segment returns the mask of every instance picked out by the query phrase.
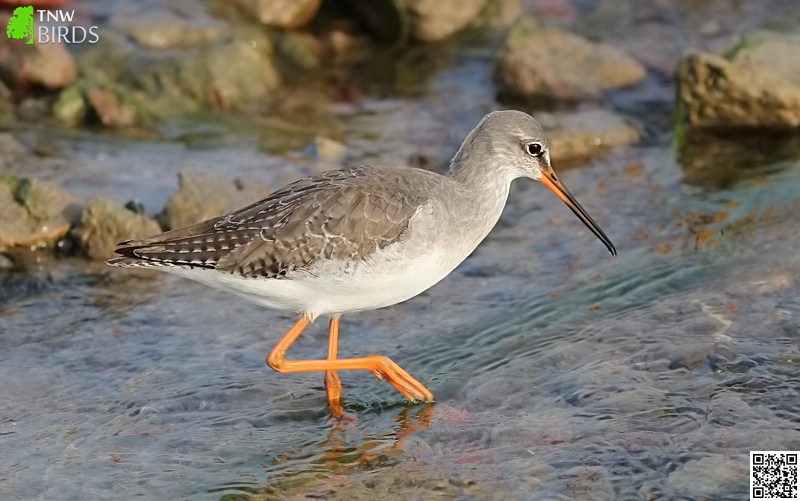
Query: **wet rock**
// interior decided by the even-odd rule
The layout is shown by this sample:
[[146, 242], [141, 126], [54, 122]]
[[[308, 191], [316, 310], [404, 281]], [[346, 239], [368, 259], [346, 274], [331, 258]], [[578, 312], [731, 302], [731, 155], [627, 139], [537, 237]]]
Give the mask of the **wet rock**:
[[83, 78], [79, 83], [70, 86], [63, 90], [54, 104], [51, 111], [52, 115], [62, 123], [69, 126], [77, 126], [90, 119], [98, 121], [107, 127], [125, 127], [135, 124], [147, 122], [146, 117], [151, 116], [144, 112], [144, 107], [136, 104], [136, 99], [126, 92], [123, 87], [111, 84], [99, 85], [94, 85]]
[[728, 54], [728, 58], [737, 65], [775, 74], [795, 84], [800, 86], [800, 59], [794, 57], [800, 49], [800, 36], [784, 34], [766, 31], [755, 31], [743, 37], [740, 43]]
[[230, 35], [230, 27], [225, 23], [208, 16], [203, 12], [187, 12], [181, 13], [168, 9], [140, 11], [133, 14], [126, 13], [115, 16], [110, 22], [110, 26], [131, 38], [138, 46], [148, 49], [186, 48], [210, 45], [222, 41]]
[[[450, 0], [350, 0], [350, 5], [363, 23], [376, 35], [380, 38], [402, 44], [409, 38], [424, 42], [434, 42], [442, 40], [470, 26], [491, 25], [496, 22], [501, 23], [504, 15], [508, 17], [508, 5], [512, 10], [515, 0]], [[487, 3], [492, 3], [492, 8], [487, 9]], [[487, 15], [481, 17], [482, 12]]]
[[[0, 165], [2, 168], [6, 168], [15, 163], [22, 157], [29, 155], [30, 151], [15, 135], [7, 132], [0, 133]], [[0, 176], [3, 176], [2, 170], [0, 170]]]
[[667, 479], [667, 485], [677, 492], [693, 498], [713, 498], [725, 489], [739, 483], [744, 479], [746, 487], [747, 477], [747, 466], [746, 451], [741, 458], [734, 458], [729, 455], [713, 454], [687, 461], [670, 474]]
[[83, 91], [79, 86], [72, 85], [66, 88], [60, 93], [58, 98], [53, 105], [52, 114], [57, 120], [66, 125], [73, 126], [77, 126], [83, 122], [87, 112], [87, 106]]
[[[86, 49], [79, 61], [85, 80], [81, 88], [90, 89], [98, 86], [113, 91], [124, 105], [132, 104], [138, 119], [173, 118], [184, 114], [200, 112], [208, 109], [235, 110], [251, 110], [272, 97], [281, 80], [273, 59], [273, 48], [267, 33], [253, 27], [241, 26], [219, 42], [194, 46], [179, 50], [142, 49], [127, 38], [110, 30], [103, 35], [103, 43]], [[173, 41], [179, 45], [184, 42]]]
[[320, 46], [320, 51], [325, 60], [335, 65], [346, 64], [352, 64], [365, 59], [371, 54], [375, 44], [370, 37], [363, 32], [363, 28], [350, 20], [337, 20], [326, 25], [319, 34], [317, 38]]
[[669, 368], [673, 370], [683, 368], [691, 371], [701, 364], [705, 362], [713, 355], [715, 348], [714, 343], [683, 343], [685, 344], [671, 346], [667, 355], [670, 360]]
[[20, 88], [39, 86], [51, 90], [61, 89], [74, 81], [78, 74], [78, 68], [74, 59], [63, 44], [37, 44], [29, 45], [13, 43], [3, 44], [0, 50], [0, 72], [9, 75], [12, 86]]
[[15, 121], [15, 117], [14, 106], [11, 97], [11, 90], [0, 80], [0, 127], [6, 128], [10, 128]]
[[446, 38], [467, 27], [470, 23], [483, 9], [488, 0], [407, 0], [406, 3], [409, 15], [411, 34], [413, 38], [425, 42], [435, 42]]
[[179, 228], [221, 215], [256, 201], [266, 196], [269, 192], [265, 186], [256, 183], [237, 181], [233, 182], [200, 172], [190, 170], [179, 173], [179, 189], [172, 194], [167, 203], [161, 218], [165, 227], [169, 229]]
[[316, 38], [306, 33], [285, 32], [273, 38], [273, 42], [275, 46], [275, 53], [279, 63], [283, 63], [281, 69], [283, 74], [290, 74], [301, 75], [308, 71], [318, 68], [321, 62], [320, 56], [322, 51], [321, 43]]
[[[15, 183], [18, 178], [26, 178], [40, 175], [45, 176], [54, 172], [70, 168], [69, 162], [59, 155], [54, 154], [53, 138], [49, 136], [36, 138], [27, 137], [32, 141], [30, 145], [22, 142], [12, 133], [0, 133], [0, 183], [8, 182]], [[23, 184], [28, 182], [24, 180]]]
[[15, 247], [35, 247], [53, 243], [67, 233], [71, 224], [77, 217], [78, 212], [77, 199], [71, 194], [62, 188], [44, 181], [17, 177], [0, 171], [0, 250]]
[[269, 26], [285, 29], [293, 29], [301, 27], [310, 21], [317, 12], [321, 4], [321, 0], [234, 0], [234, 4], [238, 5], [249, 16], [254, 16], [262, 23]]
[[470, 23], [470, 28], [487, 28], [491, 29], [506, 28], [510, 26], [519, 19], [522, 9], [520, 0], [487, 0], [482, 10]]
[[125, 85], [111, 79], [101, 72], [97, 71], [89, 71], [83, 75], [73, 84], [62, 90], [58, 98], [53, 105], [51, 111], [52, 115], [65, 125], [76, 126], [86, 121], [99, 122], [108, 127], [128, 127], [132, 125], [150, 125], [153, 120], [154, 114], [148, 110], [148, 101]]
[[800, 128], [800, 62], [796, 56], [800, 48], [800, 37], [766, 32], [757, 32], [743, 38], [738, 47], [725, 56], [703, 53], [688, 54], [680, 63], [677, 72], [679, 95], [679, 118], [682, 122], [685, 118], [692, 127], [703, 128], [728, 128], [757, 127], [775, 129]]
[[611, 412], [626, 415], [632, 415], [645, 412], [651, 412], [664, 415], [669, 407], [669, 398], [668, 393], [658, 388], [648, 387], [639, 387], [633, 383], [631, 386], [608, 391], [604, 389], [598, 393], [597, 397], [599, 401], [591, 403], [587, 407], [603, 412]]
[[317, 159], [332, 162], [338, 162], [343, 159], [347, 151], [347, 146], [340, 142], [330, 138], [322, 136], [316, 136], [313, 141], [313, 152]]
[[604, 110], [586, 110], [573, 113], [538, 113], [537, 118], [547, 132], [552, 144], [551, 157], [557, 162], [567, 162], [587, 158], [607, 151], [615, 147], [637, 143], [640, 137], [638, 131], [621, 117], [611, 112]]
[[642, 65], [626, 53], [608, 44], [594, 42], [556, 28], [538, 26], [532, 18], [526, 16], [513, 28], [506, 39], [497, 59], [494, 76], [501, 93], [525, 98], [572, 101], [595, 97], [603, 92], [632, 85], [643, 79], [647, 71]]
[[320, 173], [329, 170], [340, 168], [344, 166], [347, 153], [347, 146], [333, 139], [322, 136], [316, 136], [311, 144], [305, 151], [310, 153], [310, 155], [313, 159], [310, 172], [312, 174]]
[[98, 117], [103, 125], [113, 127], [122, 127], [131, 125], [136, 122], [136, 113], [134, 108], [128, 104], [122, 103], [116, 93], [108, 89], [97, 87], [89, 90], [87, 94], [88, 101], [95, 113]]
[[613, 477], [610, 471], [604, 466], [584, 465], [567, 469], [558, 473], [564, 484], [563, 496], [568, 499], [575, 499], [612, 500], [618, 498], [612, 482]]
[[106, 198], [98, 197], [90, 200], [83, 209], [80, 219], [80, 223], [76, 230], [76, 234], [87, 256], [92, 259], [99, 260], [106, 260], [112, 255], [117, 243], [126, 240], [144, 237], [160, 233], [161, 229], [157, 222], [146, 215], [133, 212]]
[[[25, 38], [0, 43], [0, 73], [7, 82], [14, 88], [24, 89], [31, 86], [39, 86], [48, 89], [58, 89], [67, 85], [77, 77], [77, 67], [73, 58], [63, 44], [27, 44]], [[12, 15], [11, 11], [0, 11], [0, 24], [7, 26]], [[9, 32], [9, 38], [13, 38]]]
[[325, 53], [326, 59], [331, 60], [335, 63], [350, 63], [365, 59], [370, 53], [373, 48], [373, 44], [370, 38], [364, 34], [362, 29], [353, 22], [345, 20], [338, 20], [326, 25], [319, 37], [323, 52]]
[[174, 108], [176, 104], [187, 110], [209, 107], [226, 110], [251, 108], [255, 103], [263, 102], [280, 83], [280, 79], [272, 59], [272, 46], [266, 34], [255, 30], [239, 29], [231, 40], [223, 44], [179, 56], [165, 61], [155, 62], [135, 77], [135, 85], [155, 98], [155, 102], [169, 109]]
[[574, 431], [570, 422], [571, 415], [566, 409], [543, 406], [536, 414], [519, 415], [516, 419], [498, 423], [490, 430], [490, 438], [494, 444], [512, 443], [521, 441], [533, 444], [543, 444], [568, 441], [574, 440]]
[[740, 421], [756, 421], [763, 417], [763, 409], [749, 405], [741, 395], [732, 391], [721, 390], [714, 394], [706, 408], [706, 416], [708, 421], [715, 424], [723, 426], [733, 426]]

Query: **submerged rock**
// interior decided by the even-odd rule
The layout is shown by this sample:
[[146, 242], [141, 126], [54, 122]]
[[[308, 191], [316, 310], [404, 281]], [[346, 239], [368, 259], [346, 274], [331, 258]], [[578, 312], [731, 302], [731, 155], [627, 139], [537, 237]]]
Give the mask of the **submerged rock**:
[[755, 127], [783, 129], [800, 127], [800, 58], [796, 57], [800, 49], [800, 37], [761, 31], [744, 37], [738, 47], [725, 56], [696, 52], [684, 57], [677, 70], [679, 98], [679, 120], [687, 120], [691, 126], [701, 128], [730, 128]]
[[15, 247], [34, 247], [51, 244], [66, 234], [79, 211], [76, 198], [70, 193], [60, 187], [44, 181], [13, 176], [0, 171], [0, 250]]
[[107, 198], [98, 197], [90, 200], [83, 209], [80, 219], [80, 223], [75, 232], [87, 256], [92, 259], [103, 260], [110, 258], [116, 246], [120, 241], [144, 237], [160, 233], [161, 229], [157, 222], [146, 215], [132, 211]]
[[169, 229], [175, 229], [209, 219], [244, 206], [266, 196], [269, 192], [265, 186], [257, 184], [225, 180], [205, 173], [190, 170], [179, 173], [179, 188], [171, 195], [161, 216], [164, 226]]
[[596, 43], [557, 28], [538, 26], [532, 18], [526, 16], [512, 29], [498, 55], [494, 74], [500, 93], [526, 98], [572, 101], [595, 97], [606, 91], [633, 85], [645, 77], [647, 71], [639, 62], [623, 51], [605, 43]]

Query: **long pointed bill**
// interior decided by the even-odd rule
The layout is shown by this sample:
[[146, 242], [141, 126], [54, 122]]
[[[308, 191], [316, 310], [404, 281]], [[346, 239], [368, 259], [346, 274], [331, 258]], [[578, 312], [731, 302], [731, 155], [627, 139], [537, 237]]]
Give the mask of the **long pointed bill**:
[[572, 210], [575, 214], [603, 243], [612, 255], [617, 255], [615, 247], [608, 237], [597, 224], [588, 214], [563, 184], [560, 180], [557, 179], [553, 173], [543, 172], [540, 181], [546, 186]]

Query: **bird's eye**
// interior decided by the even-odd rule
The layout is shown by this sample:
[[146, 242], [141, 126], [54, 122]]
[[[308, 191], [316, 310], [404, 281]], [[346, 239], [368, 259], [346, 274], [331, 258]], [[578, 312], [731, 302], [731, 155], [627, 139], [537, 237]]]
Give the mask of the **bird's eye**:
[[542, 143], [536, 142], [531, 142], [526, 145], [526, 151], [531, 155], [536, 157], [540, 157], [544, 151], [544, 147]]

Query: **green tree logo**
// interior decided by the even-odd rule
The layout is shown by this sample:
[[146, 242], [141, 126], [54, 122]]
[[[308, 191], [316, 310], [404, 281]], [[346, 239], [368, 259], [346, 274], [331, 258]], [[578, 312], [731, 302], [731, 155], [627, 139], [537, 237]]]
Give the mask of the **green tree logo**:
[[15, 9], [7, 25], [7, 34], [8, 38], [18, 40], [28, 38], [26, 44], [34, 44], [34, 10], [32, 6], [22, 6]]

